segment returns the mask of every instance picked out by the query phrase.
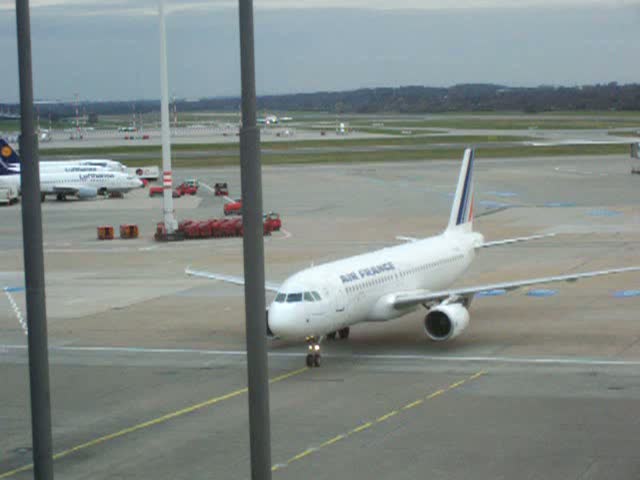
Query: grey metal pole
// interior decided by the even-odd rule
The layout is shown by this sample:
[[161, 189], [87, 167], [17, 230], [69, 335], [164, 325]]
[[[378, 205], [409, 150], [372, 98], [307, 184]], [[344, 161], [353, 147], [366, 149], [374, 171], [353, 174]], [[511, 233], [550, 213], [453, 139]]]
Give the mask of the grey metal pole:
[[161, 123], [162, 145], [163, 185], [163, 219], [167, 234], [171, 235], [174, 234], [178, 227], [173, 204], [173, 198], [171, 156], [169, 113], [168, 74], [167, 67], [166, 27], [164, 5], [164, 0], [159, 0], [160, 56], [161, 80]]
[[53, 480], [53, 468], [50, 399], [49, 373], [45, 294], [43, 246], [37, 137], [35, 132], [32, 77], [29, 0], [16, 0], [16, 9], [20, 89], [21, 123], [20, 151], [22, 160], [21, 175], [23, 240], [28, 336], [33, 453], [34, 469], [34, 478], [40, 480]]
[[260, 131], [256, 124], [256, 99], [254, 53], [253, 0], [239, 0], [240, 39], [242, 94], [242, 124], [240, 130], [240, 149], [243, 219], [244, 234], [243, 239], [245, 286], [245, 300], [249, 413], [250, 429], [251, 475], [252, 480], [271, 480], [271, 452], [268, 373], [265, 315], [265, 291], [263, 227], [262, 212], [262, 191], [260, 145]]

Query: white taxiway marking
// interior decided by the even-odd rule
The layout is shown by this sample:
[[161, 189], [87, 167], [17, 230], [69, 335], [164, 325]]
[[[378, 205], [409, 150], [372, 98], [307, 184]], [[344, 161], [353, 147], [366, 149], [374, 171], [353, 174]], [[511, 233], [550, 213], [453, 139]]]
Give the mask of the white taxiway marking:
[[282, 228], [280, 228], [280, 230], [284, 235], [283, 239], [287, 239], [292, 237], [292, 234], [288, 231]]
[[16, 317], [19, 322], [22, 329], [25, 335], [28, 335], [28, 329], [26, 321], [25, 321], [21, 312], [18, 306], [13, 297], [7, 288], [5, 288], [4, 291], [11, 305]]
[[199, 184], [208, 190], [212, 193], [215, 193], [215, 191], [212, 187], [207, 184], [203, 182], [199, 182]]
[[[581, 365], [598, 366], [640, 366], [640, 360], [612, 360], [593, 358], [545, 357], [472, 356], [442, 356], [411, 354], [325, 354], [330, 358], [347, 358], [381, 360], [417, 360], [447, 362], [486, 363], [531, 364]], [[245, 356], [247, 351], [241, 350], [174, 349], [166, 348], [125, 347], [82, 347], [50, 346], [49, 351], [68, 352], [80, 352], [128, 353], [147, 354], [190, 354], [220, 356]], [[305, 356], [306, 352], [272, 352], [267, 353], [271, 357], [300, 357]], [[0, 345], [0, 349], [6, 352], [12, 350], [26, 350], [28, 346], [20, 345]]]

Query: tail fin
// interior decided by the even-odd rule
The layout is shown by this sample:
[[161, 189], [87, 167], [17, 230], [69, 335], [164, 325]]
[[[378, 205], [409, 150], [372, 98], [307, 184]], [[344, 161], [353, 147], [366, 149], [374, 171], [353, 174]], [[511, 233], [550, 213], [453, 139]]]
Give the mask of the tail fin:
[[473, 196], [474, 194], [473, 179], [474, 150], [468, 147], [464, 153], [456, 191], [447, 230], [460, 229], [461, 227], [466, 231], [472, 231], [473, 209]]
[[0, 176], [12, 175], [16, 175], [18, 173], [10, 169], [6, 163], [0, 159]]
[[20, 158], [12, 147], [2, 138], [0, 138], [0, 159], [7, 167], [16, 166], [20, 166]]

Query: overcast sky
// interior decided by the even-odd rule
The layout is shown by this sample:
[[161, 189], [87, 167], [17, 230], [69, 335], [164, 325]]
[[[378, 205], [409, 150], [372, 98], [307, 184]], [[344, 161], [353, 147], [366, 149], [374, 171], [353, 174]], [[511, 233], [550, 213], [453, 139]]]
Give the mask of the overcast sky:
[[[492, 0], [255, 0], [256, 51], [258, 94], [305, 92], [365, 87], [415, 85], [446, 86], [461, 83], [495, 83], [516, 86], [533, 86], [541, 84], [572, 85], [616, 81], [620, 83], [640, 82], [640, 70], [637, 45], [640, 41], [640, 0], [524, 0], [518, 1]], [[158, 20], [153, 0], [31, 0], [35, 95], [41, 99], [71, 99], [76, 93], [83, 99], [159, 98]], [[239, 94], [239, 50], [237, 4], [235, 0], [170, 2], [171, 13], [167, 17], [170, 91], [179, 97], [230, 96]], [[18, 101], [18, 86], [14, 0], [0, 0], [0, 50], [3, 54], [4, 75], [0, 76], [0, 101]]]

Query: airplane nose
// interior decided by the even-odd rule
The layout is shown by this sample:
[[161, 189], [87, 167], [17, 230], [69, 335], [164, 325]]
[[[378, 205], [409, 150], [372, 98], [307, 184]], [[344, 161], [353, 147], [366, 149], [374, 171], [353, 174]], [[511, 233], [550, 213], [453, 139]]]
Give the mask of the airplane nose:
[[[302, 335], [304, 338], [304, 332], [300, 329], [304, 330], [304, 325], [296, 321], [298, 317], [295, 306], [288, 304], [280, 304], [273, 302], [268, 310], [267, 323], [267, 335], [271, 335], [275, 337], [290, 338], [296, 338]], [[304, 321], [300, 315], [300, 320]]]

